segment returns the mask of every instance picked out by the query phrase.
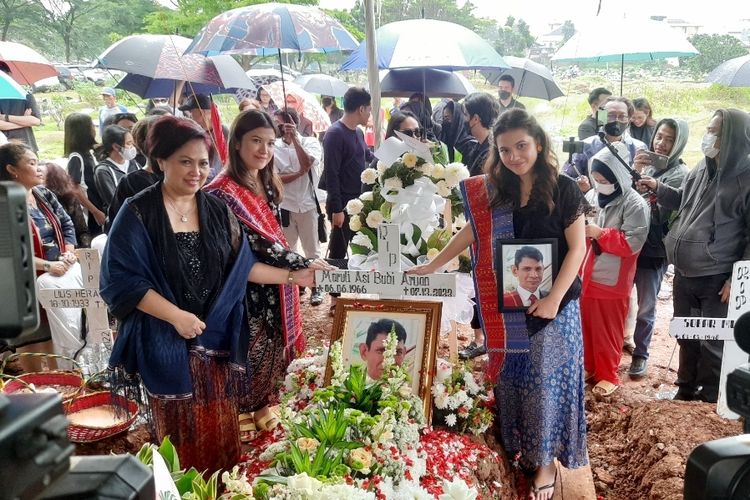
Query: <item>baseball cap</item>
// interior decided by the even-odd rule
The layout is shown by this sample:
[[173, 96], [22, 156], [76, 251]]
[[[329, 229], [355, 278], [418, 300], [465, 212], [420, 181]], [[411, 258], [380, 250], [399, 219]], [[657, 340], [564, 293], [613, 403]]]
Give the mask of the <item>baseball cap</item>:
[[104, 87], [100, 93], [100, 95], [104, 95], [111, 96], [115, 97], [116, 95], [115, 91], [113, 88], [109, 87]]
[[201, 108], [199, 109], [207, 110], [211, 109], [211, 100], [207, 95], [203, 94], [191, 94], [187, 99], [183, 105], [179, 106], [178, 110], [184, 111], [188, 111]]

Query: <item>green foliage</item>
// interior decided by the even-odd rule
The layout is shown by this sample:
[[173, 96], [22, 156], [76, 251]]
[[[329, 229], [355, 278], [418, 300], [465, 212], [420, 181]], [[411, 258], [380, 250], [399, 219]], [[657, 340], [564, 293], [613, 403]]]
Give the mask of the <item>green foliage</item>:
[[531, 35], [529, 27], [527, 23], [521, 19], [517, 23], [514, 17], [509, 16], [506, 21], [505, 25], [498, 28], [498, 36], [494, 46], [497, 52], [503, 55], [522, 57], [526, 56], [529, 48], [533, 45], [535, 38]]
[[382, 396], [382, 383], [372, 383], [368, 385], [366, 367], [365, 365], [352, 365], [349, 369], [349, 375], [344, 382], [343, 387], [336, 387], [334, 391], [334, 398], [348, 407], [373, 416], [377, 414], [378, 408], [378, 402]]
[[689, 40], [700, 53], [699, 55], [691, 58], [681, 58], [680, 63], [685, 65], [692, 73], [695, 77], [699, 77], [711, 71], [723, 62], [730, 59], [745, 55], [749, 52], [743, 46], [739, 39], [731, 35], [705, 34], [698, 34], [691, 37]]
[[341, 9], [323, 9], [327, 14], [336, 19], [360, 42], [365, 39], [364, 29], [364, 25], [360, 24], [360, 20], [356, 18], [352, 15], [352, 11]]

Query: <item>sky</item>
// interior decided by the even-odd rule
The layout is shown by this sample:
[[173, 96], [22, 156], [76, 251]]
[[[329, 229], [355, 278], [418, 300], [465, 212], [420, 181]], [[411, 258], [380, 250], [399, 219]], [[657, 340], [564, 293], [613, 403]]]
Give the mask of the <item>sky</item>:
[[[691, 0], [601, 0], [603, 14], [622, 15], [626, 10], [630, 18], [635, 12], [643, 16], [664, 15], [670, 18], [678, 18], [705, 26], [707, 32], [727, 32], [737, 26], [737, 20], [748, 19], [746, 26], [750, 26], [750, 3], [746, 0], [711, 0], [711, 2]], [[594, 17], [600, 0], [471, 0], [476, 7], [475, 15], [492, 18], [504, 22], [509, 14], [530, 24], [533, 35], [541, 35], [549, 31], [549, 23], [572, 19], [576, 25], [586, 16]], [[340, 8], [347, 9], [353, 6], [355, 0], [320, 0], [320, 6], [324, 8]], [[634, 36], [637, 32], [636, 28], [628, 28], [622, 32], [620, 36]]]

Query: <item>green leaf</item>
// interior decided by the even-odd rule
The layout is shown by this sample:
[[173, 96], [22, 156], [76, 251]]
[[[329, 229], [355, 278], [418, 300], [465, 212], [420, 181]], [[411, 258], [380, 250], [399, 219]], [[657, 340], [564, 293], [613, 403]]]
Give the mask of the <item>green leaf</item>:
[[422, 231], [417, 225], [413, 224], [412, 225], [413, 229], [412, 242], [416, 245], [417, 245], [422, 235]]
[[180, 470], [180, 464], [178, 454], [175, 447], [170, 441], [169, 436], [165, 436], [158, 450], [160, 454], [164, 459], [168, 467], [170, 472], [175, 472]]
[[377, 236], [375, 231], [363, 224], [362, 228], [361, 228], [360, 232], [364, 234], [369, 238], [372, 243], [373, 247], [373, 250], [377, 250], [378, 246]]
[[155, 447], [152, 443], [145, 443], [141, 448], [136, 455], [136, 458], [143, 464], [148, 466], [152, 466], [153, 462], [153, 451]]
[[183, 475], [180, 478], [175, 480], [175, 485], [177, 489], [181, 496], [191, 491], [193, 483], [197, 476], [200, 476], [200, 474], [195, 468], [191, 468]]
[[350, 243], [350, 247], [353, 255], [368, 255], [371, 251], [370, 249], [364, 246], [352, 243]]

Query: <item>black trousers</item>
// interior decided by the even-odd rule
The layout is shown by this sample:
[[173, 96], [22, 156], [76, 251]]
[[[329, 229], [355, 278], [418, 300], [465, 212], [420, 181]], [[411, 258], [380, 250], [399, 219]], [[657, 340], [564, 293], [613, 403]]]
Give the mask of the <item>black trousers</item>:
[[[723, 352], [723, 341], [685, 340], [678, 340], [680, 348], [677, 384], [682, 392], [693, 394], [700, 388], [700, 398], [710, 402], [717, 402]], [[730, 275], [726, 274], [687, 278], [676, 271], [673, 284], [674, 317], [702, 317], [725, 318], [728, 310], [728, 304], [722, 302], [719, 293]]]

